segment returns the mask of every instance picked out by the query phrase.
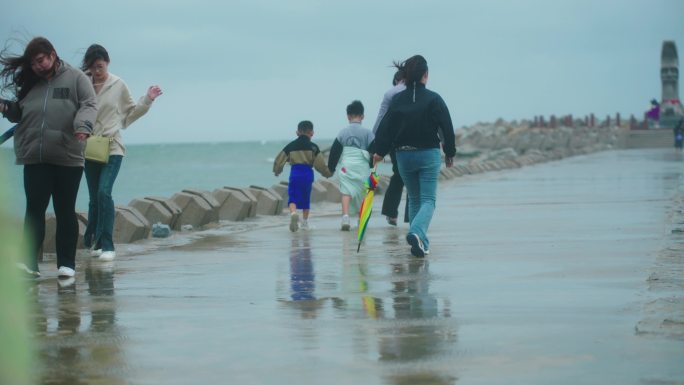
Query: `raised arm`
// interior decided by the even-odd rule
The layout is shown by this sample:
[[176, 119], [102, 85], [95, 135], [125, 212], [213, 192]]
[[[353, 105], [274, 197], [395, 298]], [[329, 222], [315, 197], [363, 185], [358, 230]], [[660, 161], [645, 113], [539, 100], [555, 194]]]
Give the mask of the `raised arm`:
[[137, 103], [134, 102], [130, 94], [128, 87], [124, 84], [123, 90], [120, 96], [120, 104], [122, 107], [122, 111], [126, 112], [123, 124], [123, 128], [127, 128], [131, 124], [148, 112], [154, 100], [162, 94], [161, 88], [156, 85], [149, 87], [147, 93], [140, 98]]

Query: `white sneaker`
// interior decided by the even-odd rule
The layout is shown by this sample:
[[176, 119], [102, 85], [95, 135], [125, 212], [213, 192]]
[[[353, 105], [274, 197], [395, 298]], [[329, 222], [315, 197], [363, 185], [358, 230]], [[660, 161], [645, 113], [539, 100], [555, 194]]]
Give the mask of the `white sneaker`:
[[411, 254], [417, 257], [423, 257], [427, 254], [429, 254], [429, 252], [425, 247], [422, 241], [417, 234], [409, 233], [406, 237], [407, 242], [411, 247]]
[[101, 253], [101, 254], [98, 258], [98, 260], [105, 261], [110, 261], [114, 259], [115, 259], [116, 255], [115, 251], [105, 251]]
[[351, 226], [350, 225], [350, 219], [348, 215], [343, 215], [342, 218], [341, 231], [350, 231]]
[[295, 213], [291, 213], [290, 217], [290, 221], [289, 228], [291, 232], [295, 232], [297, 231], [299, 227], [299, 222], [298, 224], [299, 219], [298, 215], [295, 211]]
[[309, 230], [310, 228], [308, 222], [308, 220], [305, 220], [303, 219], [300, 224], [300, 228], [303, 230]]
[[61, 266], [58, 270], [58, 277], [61, 278], [67, 278], [74, 277], [75, 273], [75, 270], [71, 268], [65, 266]]
[[90, 256], [93, 257], [98, 257], [103, 253], [102, 249], [93, 249], [91, 250], [90, 251]]

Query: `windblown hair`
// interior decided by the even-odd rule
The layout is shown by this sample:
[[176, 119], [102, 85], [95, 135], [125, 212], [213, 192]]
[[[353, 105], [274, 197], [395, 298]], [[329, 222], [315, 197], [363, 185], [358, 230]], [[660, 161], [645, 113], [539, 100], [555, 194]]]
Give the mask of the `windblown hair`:
[[31, 69], [31, 62], [37, 55], [42, 54], [49, 55], [55, 52], [55, 66], [60, 60], [51, 42], [43, 37], [35, 37], [26, 46], [23, 55], [18, 56], [8, 53], [6, 49], [0, 52], [0, 64], [3, 68], [0, 72], [0, 79], [3, 91], [7, 89], [14, 93], [18, 100], [22, 100], [41, 78]]
[[403, 72], [406, 86], [413, 89], [413, 102], [415, 102], [416, 94], [415, 87], [421, 81], [423, 77], [428, 71], [428, 67], [426, 59], [420, 55], [415, 55], [402, 62], [394, 62], [393, 64], [398, 70]]
[[407, 83], [411, 83], [420, 82], [422, 78], [428, 70], [427, 60], [422, 55], [414, 55], [402, 63], [402, 68], [405, 74], [405, 79]]
[[360, 100], [354, 100], [346, 107], [346, 111], [348, 116], [360, 116], [364, 115], [364, 107]]
[[82, 63], [81, 68], [84, 72], [93, 66], [94, 62], [98, 60], [102, 60], [108, 63], [110, 63], [109, 55], [106, 49], [102, 46], [98, 44], [92, 44], [87, 50], [84, 56]]
[[299, 123], [297, 127], [297, 131], [302, 134], [305, 134], [314, 130], [314, 127], [312, 122], [307, 120], [306, 120], [299, 122]]
[[[405, 79], [405, 75], [403, 69], [398, 69], [395, 73], [393, 77], [392, 85], [395, 86]], [[395, 66], [396, 68], [396, 64], [395, 62]]]

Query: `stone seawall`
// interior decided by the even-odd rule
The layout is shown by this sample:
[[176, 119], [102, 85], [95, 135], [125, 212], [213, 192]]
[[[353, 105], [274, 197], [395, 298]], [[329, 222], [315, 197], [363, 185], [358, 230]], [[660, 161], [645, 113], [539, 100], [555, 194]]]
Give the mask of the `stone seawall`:
[[[456, 178], [462, 176], [525, 166], [571, 156], [624, 147], [625, 129], [618, 126], [604, 125], [600, 127], [579, 126], [575, 127], [558, 126], [553, 128], [533, 127], [527, 124], [511, 124], [500, 121], [494, 124], [479, 124], [459, 130], [457, 136], [458, 155], [454, 168], [441, 170], [441, 180]], [[238, 187], [228, 186], [218, 187], [212, 192], [188, 188], [168, 197], [146, 197], [134, 199], [126, 206], [117, 206], [114, 230], [114, 243], [127, 244], [152, 237], [152, 226], [167, 226], [172, 231], [192, 231], [228, 222], [238, 222], [257, 217], [282, 215], [287, 209], [287, 182], [281, 182], [270, 187], [260, 186]], [[340, 202], [341, 194], [335, 180], [319, 180], [314, 183], [312, 194], [312, 203], [329, 202]], [[54, 253], [55, 219], [53, 215], [48, 215], [43, 252]], [[82, 236], [87, 224], [87, 213], [78, 213], [80, 232], [79, 247], [83, 248]], [[382, 195], [389, 182], [389, 175], [382, 175], [377, 193]]]

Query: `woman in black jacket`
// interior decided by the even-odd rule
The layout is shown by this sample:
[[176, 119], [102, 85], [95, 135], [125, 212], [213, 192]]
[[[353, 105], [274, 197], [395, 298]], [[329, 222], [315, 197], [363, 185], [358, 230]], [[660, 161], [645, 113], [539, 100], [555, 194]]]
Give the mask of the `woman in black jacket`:
[[415, 256], [422, 257], [429, 253], [429, 242], [427, 231], [435, 209], [437, 183], [441, 165], [440, 140], [445, 156], [446, 167], [451, 167], [456, 152], [454, 130], [447, 106], [441, 96], [425, 88], [428, 78], [428, 67], [425, 58], [419, 55], [415, 55], [397, 66], [404, 71], [406, 78], [406, 89], [395, 96], [386, 115], [381, 122], [376, 135], [376, 153], [374, 157], [375, 162], [380, 161], [390, 150], [395, 149], [398, 168], [407, 190], [409, 203], [409, 215], [410, 227], [406, 239], [411, 246], [411, 253]]

